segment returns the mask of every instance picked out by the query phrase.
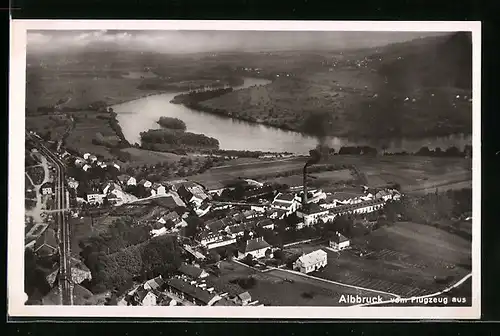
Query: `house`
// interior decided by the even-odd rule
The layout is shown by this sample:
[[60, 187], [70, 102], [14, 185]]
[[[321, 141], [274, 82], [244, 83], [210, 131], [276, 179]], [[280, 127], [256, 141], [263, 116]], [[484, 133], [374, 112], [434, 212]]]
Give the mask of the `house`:
[[253, 258], [257, 259], [265, 257], [267, 253], [272, 255], [271, 245], [266, 242], [262, 237], [257, 237], [259, 238], [250, 239], [246, 242], [244, 246], [240, 249], [239, 254], [239, 258], [242, 259], [246, 257], [247, 255], [251, 255]]
[[235, 237], [239, 236], [243, 236], [245, 232], [245, 226], [241, 224], [234, 224], [236, 225], [229, 226], [225, 228], [226, 232], [232, 236]]
[[73, 178], [71, 176], [68, 180], [68, 187], [73, 189], [77, 189], [79, 185], [79, 182]]
[[254, 218], [260, 216], [260, 215], [257, 211], [253, 210], [245, 210], [247, 211], [243, 211], [242, 215], [243, 215], [245, 219], [249, 219]]
[[219, 300], [214, 303], [213, 306], [237, 306], [239, 305], [235, 302], [225, 297], [221, 297], [223, 298]]
[[207, 214], [210, 210], [211, 208], [211, 204], [209, 203], [204, 203], [199, 207], [195, 209], [195, 213], [200, 217], [202, 217]]
[[156, 182], [154, 183], [153, 183], [151, 187], [155, 192], [156, 195], [162, 195], [166, 194], [166, 188], [161, 184]]
[[93, 155], [90, 155], [87, 160], [93, 163], [97, 161], [98, 160], [97, 156]]
[[237, 295], [234, 300], [237, 304], [244, 306], [249, 304], [252, 300], [250, 293], [247, 291]]
[[274, 195], [274, 189], [270, 186], [261, 186], [256, 188], [246, 190], [243, 194], [243, 199], [246, 200], [254, 199], [259, 198], [263, 198]]
[[207, 288], [207, 285], [200, 284], [195, 281], [189, 281], [181, 279], [176, 277], [170, 279], [166, 281], [167, 292], [176, 296], [183, 300], [195, 305], [200, 306], [211, 306], [221, 298], [215, 291], [213, 287]]
[[90, 193], [88, 194], [87, 195], [87, 202], [91, 204], [95, 204], [97, 203], [102, 204], [105, 196], [106, 196], [105, 194], [95, 193]]
[[265, 229], [274, 230], [275, 226], [273, 221], [269, 219], [266, 218], [266, 219], [259, 220], [256, 225]]
[[133, 186], [137, 184], [137, 182], [135, 178], [131, 176], [124, 174], [121, 175], [117, 177], [117, 178], [120, 183], [124, 186]]
[[164, 225], [170, 222], [176, 227], [183, 227], [187, 226], [187, 224], [184, 220], [184, 219], [180, 217], [178, 213], [174, 211], [172, 211], [167, 214], [162, 216], [158, 221], [160, 223]]
[[200, 234], [197, 239], [201, 245], [205, 247], [209, 250], [211, 249], [229, 245], [237, 243], [235, 238], [225, 232], [210, 233], [205, 231]]
[[337, 232], [330, 240], [329, 245], [331, 248], [337, 251], [343, 250], [349, 247], [350, 245], [350, 241], [346, 237], [341, 234]]
[[59, 245], [57, 241], [57, 235], [54, 229], [48, 227], [38, 239], [37, 239], [33, 249], [35, 254], [36, 254], [40, 257], [50, 257], [58, 253], [58, 247]]
[[132, 300], [135, 305], [144, 306], [156, 306], [158, 297], [153, 291], [149, 290], [148, 290], [143, 286], [141, 286], [133, 293]]
[[139, 181], [138, 185], [139, 185], [145, 188], [150, 188], [152, 185], [153, 184], [149, 181], [145, 179], [143, 179]]
[[149, 280], [144, 283], [144, 289], [149, 290], [155, 290], [162, 291], [165, 285], [165, 281], [162, 277], [161, 275]]
[[373, 200], [344, 205], [333, 208], [329, 210], [330, 217], [340, 216], [346, 214], [357, 214], [368, 213], [376, 211], [380, 209], [385, 205], [385, 201], [382, 199], [375, 199]]
[[[308, 190], [307, 195], [308, 193], [307, 203], [317, 203], [321, 201], [321, 200], [325, 200], [327, 196], [327, 194], [320, 189], [310, 189], [312, 190]], [[303, 196], [304, 194], [302, 190], [296, 197], [298, 202], [302, 202]]]
[[208, 277], [209, 275], [207, 272], [199, 267], [191, 265], [186, 263], [182, 263], [178, 270], [180, 273], [194, 280], [201, 279]]
[[43, 196], [44, 195], [52, 195], [53, 191], [53, 189], [51, 183], [46, 183], [42, 185], [40, 189]]
[[214, 233], [223, 230], [228, 226], [236, 224], [236, 223], [234, 219], [230, 217], [224, 217], [226, 218], [210, 220], [206, 222], [205, 223], [205, 227], [209, 230]]
[[327, 253], [321, 249], [315, 251], [308, 254], [304, 254], [295, 261], [293, 265], [293, 269], [307, 274], [308, 273], [316, 271], [323, 267], [327, 266]]
[[289, 213], [285, 210], [279, 209], [271, 209], [269, 214], [269, 218], [277, 220], [284, 219], [288, 214]]
[[118, 196], [119, 192], [123, 192], [122, 191], [121, 187], [117, 184], [113, 182], [108, 182], [103, 189], [103, 194], [108, 194], [113, 192], [114, 194]]
[[200, 207], [205, 200], [209, 198], [210, 197], [206, 194], [201, 186], [193, 186], [189, 188], [183, 185], [176, 191], [179, 195], [186, 203], [190, 204], [194, 204], [195, 207]]
[[91, 169], [91, 166], [88, 164], [84, 164], [86, 165], [83, 165], [82, 169], [86, 172], [90, 169]]
[[89, 160], [89, 159], [91, 155], [90, 153], [86, 153], [83, 155], [83, 159], [85, 160]]
[[73, 283], [81, 284], [84, 280], [91, 281], [92, 277], [90, 269], [80, 260], [76, 258], [72, 257], [70, 258], [71, 272], [71, 279]]
[[391, 192], [384, 190], [379, 190], [375, 195], [375, 199], [382, 199], [383, 201], [387, 201], [393, 198], [392, 196], [393, 196]]
[[62, 153], [61, 157], [64, 159], [69, 157], [70, 156], [72, 155], [68, 152], [66, 151]]
[[74, 162], [75, 165], [79, 167], [81, 167], [85, 164], [85, 160], [81, 158], [79, 158], [77, 157]]
[[320, 220], [326, 221], [329, 211], [328, 209], [325, 209], [314, 203], [312, 203], [307, 205], [307, 208], [301, 210], [297, 212], [297, 216], [301, 218], [303, 218], [304, 225], [307, 226], [313, 225], [318, 223], [319, 219]]
[[286, 214], [287, 215], [291, 214], [297, 210], [300, 204], [301, 203], [297, 201], [295, 194], [288, 193], [284, 194], [285, 193], [279, 193], [274, 199], [271, 205], [272, 208], [277, 209], [284, 210]]
[[99, 162], [99, 161], [95, 164], [101, 168], [104, 169], [108, 167], [108, 164], [104, 162]]
[[221, 196], [223, 192], [226, 188], [215, 188], [217, 189], [212, 189], [208, 190], [208, 194], [210, 195], [214, 195]]
[[120, 166], [116, 163], [113, 163], [112, 166], [118, 170], [120, 170]]

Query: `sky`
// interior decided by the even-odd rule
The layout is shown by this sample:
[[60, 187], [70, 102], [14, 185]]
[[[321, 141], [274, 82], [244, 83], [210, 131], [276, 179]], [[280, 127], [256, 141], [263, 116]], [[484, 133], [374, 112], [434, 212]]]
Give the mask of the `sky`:
[[340, 32], [336, 31], [318, 32], [234, 31], [126, 31], [122, 30], [66, 31], [46, 30], [44, 31], [29, 31], [27, 37], [27, 47], [29, 52], [52, 52], [62, 50], [73, 50], [95, 48], [121, 49], [170, 53], [213, 52], [222, 51], [260, 51], [283, 50], [333, 50], [338, 49], [372, 47], [411, 40], [417, 38], [436, 35], [440, 35], [444, 33], [418, 32]]

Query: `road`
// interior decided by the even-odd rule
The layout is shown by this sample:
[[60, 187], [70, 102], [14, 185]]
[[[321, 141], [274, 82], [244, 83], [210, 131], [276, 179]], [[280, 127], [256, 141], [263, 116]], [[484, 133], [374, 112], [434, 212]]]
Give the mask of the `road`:
[[[67, 213], [64, 211], [57, 211], [54, 216], [58, 229], [60, 262], [59, 267], [59, 285], [60, 301], [62, 305], [73, 305], [73, 287], [71, 274], [70, 253], [70, 228], [67, 219]], [[65, 164], [53, 153], [37, 138], [26, 132], [26, 134], [37, 146], [38, 151], [51, 162], [56, 171], [54, 182], [54, 191], [55, 195], [54, 210], [63, 209], [68, 208], [67, 199], [67, 190], [65, 184], [66, 179], [65, 174]]]
[[[449, 287], [441, 291], [434, 293], [422, 296], [406, 298], [402, 299], [407, 300], [410, 302], [415, 301], [419, 299], [422, 299], [429, 298], [441, 295], [448, 292], [453, 289], [458, 287], [461, 285], [470, 278], [472, 277], [472, 273], [469, 273], [457, 282]], [[388, 304], [386, 303], [392, 304], [396, 302], [392, 300], [386, 300], [388, 301], [370, 303], [366, 304], [356, 305], [352, 307], [359, 307], [372, 306], [384, 304]]]

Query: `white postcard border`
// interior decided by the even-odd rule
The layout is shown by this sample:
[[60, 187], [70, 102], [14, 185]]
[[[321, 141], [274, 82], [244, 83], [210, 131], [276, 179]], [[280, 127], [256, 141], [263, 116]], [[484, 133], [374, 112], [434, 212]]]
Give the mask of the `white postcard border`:
[[[221, 319], [244, 318], [285, 319], [480, 319], [481, 291], [481, 90], [481, 23], [476, 21], [390, 21], [195, 21], [186, 21], [174, 20], [165, 21], [97, 20], [12, 20], [11, 25], [9, 134], [8, 233], [8, 313], [10, 317], [75, 317], [104, 318], [108, 317], [147, 318], [217, 318]], [[26, 71], [26, 32], [31, 29], [36, 30], [248, 30], [271, 31], [409, 31], [443, 32], [467, 31], [472, 33], [473, 44], [473, 201], [472, 250], [472, 307], [467, 307], [203, 307], [146, 307], [94, 306], [24, 306], [24, 199], [24, 150]]]

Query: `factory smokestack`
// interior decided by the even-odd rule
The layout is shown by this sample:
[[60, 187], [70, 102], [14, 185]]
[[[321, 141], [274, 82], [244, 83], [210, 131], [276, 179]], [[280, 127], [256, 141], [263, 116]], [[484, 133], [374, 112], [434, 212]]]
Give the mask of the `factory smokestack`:
[[310, 157], [305, 164], [303, 168], [303, 199], [302, 197], [303, 204], [302, 204], [304, 209], [306, 208], [308, 200], [307, 189], [307, 167], [315, 164], [319, 162], [321, 158], [321, 155], [319, 151], [315, 149], [309, 151]]

